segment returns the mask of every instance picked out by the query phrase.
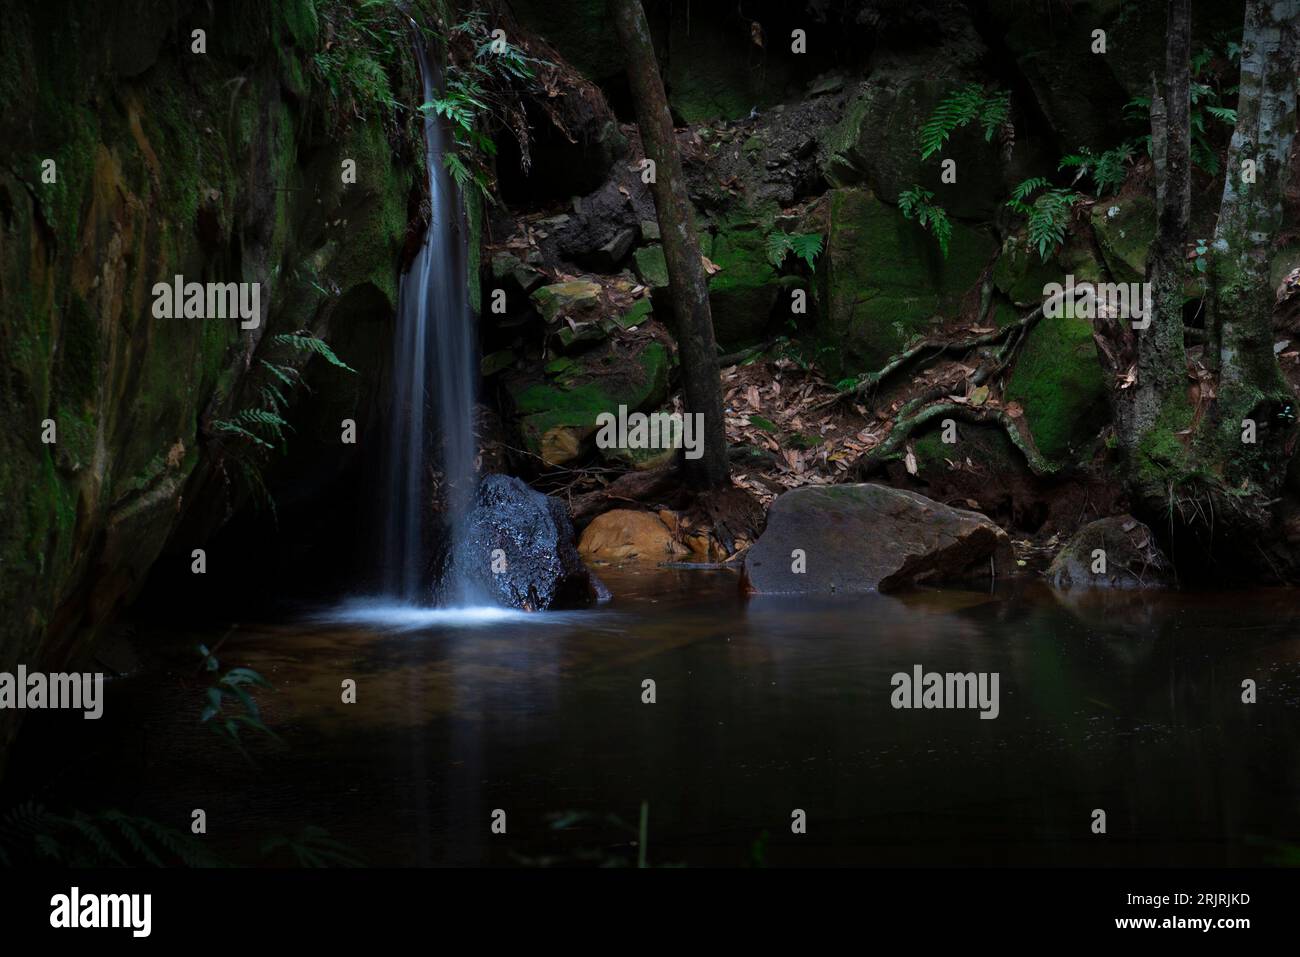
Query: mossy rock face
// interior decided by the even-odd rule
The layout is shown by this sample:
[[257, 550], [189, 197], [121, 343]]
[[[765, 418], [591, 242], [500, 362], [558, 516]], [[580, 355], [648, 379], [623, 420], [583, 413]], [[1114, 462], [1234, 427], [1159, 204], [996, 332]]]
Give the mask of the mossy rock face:
[[818, 262], [816, 290], [824, 363], [833, 375], [872, 372], [909, 343], [932, 332], [935, 318], [956, 315], [962, 296], [976, 284], [997, 247], [988, 233], [954, 222], [947, 261], [943, 259], [932, 236], [863, 189], [842, 189], [831, 192], [828, 243]]
[[1107, 388], [1092, 335], [1092, 326], [1087, 320], [1072, 318], [1045, 319], [1038, 322], [1022, 347], [1005, 392], [1005, 400], [1020, 404], [1038, 450], [1050, 460], [1061, 463], [1074, 459], [1107, 421]]
[[[941, 44], [909, 46], [906, 51], [884, 50], [870, 77], [852, 91], [842, 119], [827, 132], [822, 174], [832, 186], [866, 186], [887, 203], [896, 204], [899, 193], [918, 185], [930, 190], [951, 215], [982, 220], [993, 220], [1016, 175], [1024, 171], [1025, 159], [1037, 149], [1027, 141], [1017, 144], [1012, 164], [1003, 159], [998, 139], [986, 140], [982, 130], [974, 123], [954, 131], [940, 153], [921, 160], [920, 130], [939, 103], [965, 83], [986, 79], [979, 65], [989, 52], [969, 22], [952, 23]], [[957, 183], [942, 183], [942, 160], [955, 160]]]
[[1125, 198], [1097, 201], [1090, 220], [1107, 265], [1117, 282], [1139, 282], [1145, 278], [1146, 262], [1156, 231], [1156, 214], [1154, 200], [1145, 194], [1137, 194]]
[[[1119, 0], [1077, 0], [1053, 15], [1032, 15], [1016, 0], [991, 0], [988, 12], [1033, 93], [1038, 108], [1047, 119], [1063, 151], [1072, 152], [1083, 145], [1098, 149], [1116, 142], [1128, 132], [1122, 108], [1132, 95], [1112, 73], [1112, 61], [1121, 57], [1111, 45], [1120, 46], [1114, 35], [1126, 31], [1116, 23], [1124, 7], [1142, 7]], [[1149, 67], [1163, 56], [1163, 8], [1159, 15], [1160, 26], [1152, 38], [1157, 41], [1149, 59], [1140, 60], [1140, 68], [1148, 73], [1145, 90], [1149, 93]], [[1093, 30], [1104, 27], [1107, 31], [1107, 53], [1093, 53]]]
[[654, 244], [636, 249], [634, 253], [634, 261], [637, 275], [644, 284], [652, 289], [662, 289], [668, 287], [668, 275], [665, 255], [661, 245]]
[[626, 67], [621, 45], [604, 0], [512, 0], [510, 8], [519, 23], [529, 31], [544, 36], [566, 60], [593, 80], [602, 81], [624, 77]]
[[680, 14], [671, 17], [667, 40], [669, 55], [665, 83], [671, 111], [688, 125], [719, 119], [730, 120], [744, 119], [755, 108], [761, 110], [780, 101], [789, 77], [786, 59], [778, 56], [766, 56], [763, 70], [755, 70], [751, 65], [752, 42], [749, 25], [740, 17], [719, 15], [708, 5], [699, 5], [690, 16]]
[[667, 395], [669, 361], [667, 349], [659, 342], [652, 340], [630, 355], [625, 353], [627, 343], [594, 350], [572, 360], [561, 376], [542, 378], [507, 377], [506, 386], [516, 412], [523, 448], [549, 466], [562, 465], [578, 458], [597, 429], [597, 418], [602, 413], [618, 414], [621, 405], [629, 412], [657, 408]]
[[547, 322], [554, 322], [563, 317], [571, 318], [576, 321], [597, 318], [601, 305], [600, 297], [601, 287], [594, 282], [574, 280], [568, 282], [543, 286], [532, 293], [531, 298], [538, 311]]
[[1030, 307], [1040, 304], [1044, 299], [1044, 287], [1050, 283], [1059, 283], [1063, 281], [1063, 271], [1051, 254], [1045, 262], [1038, 251], [1021, 236], [1012, 235], [1005, 240], [992, 275], [995, 287], [1004, 294], [1017, 306]]
[[[0, 472], [0, 502], [13, 503], [0, 527], [0, 607], [13, 611], [0, 622], [0, 671], [17, 661], [53, 669], [84, 653], [114, 612], [135, 594], [179, 524], [212, 507], [222, 521], [245, 495], [216, 473], [226, 444], [212, 438], [212, 423], [258, 403], [257, 369], [276, 334], [310, 328], [324, 335], [343, 359], [365, 371], [383, 364], [414, 167], [419, 134], [399, 134], [398, 150], [377, 113], [325, 138], [332, 115], [307, 81], [320, 38], [315, 5], [308, 0], [269, 4], [243, 0], [195, 8], [177, 38], [177, 5], [169, 0], [133, 0], [97, 6], [54, 0], [14, 12], [0, 33], [0, 139], [8, 148], [0, 181]], [[155, 318], [153, 286], [179, 274], [186, 280], [260, 283], [261, 324], [256, 331], [240, 330], [238, 320]], [[293, 442], [310, 443], [319, 418], [332, 464], [340, 461], [337, 424], [376, 392], [374, 378], [316, 376], [312, 364], [313, 412], [293, 415]], [[207, 30], [208, 52], [197, 57], [188, 50], [191, 27]], [[363, 174], [355, 185], [340, 183], [342, 158], [354, 158]], [[196, 519], [183, 536], [199, 545], [215, 526]], [[45, 417], [58, 427], [55, 445], [39, 441]], [[56, 162], [56, 182], [41, 183], [42, 160]], [[7, 712], [0, 715], [0, 754], [13, 725]], [[418, 89], [392, 81], [392, 90], [413, 99]], [[414, 68], [398, 65], [391, 71], [413, 81]]]
[[710, 259], [720, 268], [709, 280], [709, 302], [717, 343], [727, 349], [748, 345], [760, 340], [767, 329], [775, 306], [784, 286], [782, 279], [767, 259], [765, 248], [765, 236], [757, 224], [749, 223], [725, 228], [712, 239]]

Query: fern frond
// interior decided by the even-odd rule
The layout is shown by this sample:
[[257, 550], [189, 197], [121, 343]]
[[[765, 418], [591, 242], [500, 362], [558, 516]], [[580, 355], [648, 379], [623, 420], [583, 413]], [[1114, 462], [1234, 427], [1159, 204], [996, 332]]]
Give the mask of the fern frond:
[[357, 370], [348, 365], [339, 358], [325, 341], [313, 335], [300, 333], [275, 335], [273, 342], [277, 344], [290, 346], [301, 351], [311, 352], [324, 358], [329, 364], [355, 374]]
[[782, 231], [773, 231], [767, 235], [765, 242], [766, 257], [773, 267], [779, 268], [792, 247], [790, 235]]
[[809, 234], [796, 234], [791, 236], [790, 240], [793, 253], [804, 261], [810, 269], [815, 269], [815, 258], [822, 252], [823, 244], [821, 235], [816, 233]]

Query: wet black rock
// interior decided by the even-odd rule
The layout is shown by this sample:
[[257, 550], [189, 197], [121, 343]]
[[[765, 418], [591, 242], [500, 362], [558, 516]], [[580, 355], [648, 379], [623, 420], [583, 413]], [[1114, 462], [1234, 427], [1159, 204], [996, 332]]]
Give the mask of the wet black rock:
[[573, 528], [565, 505], [540, 493], [515, 477], [495, 474], [485, 476], [477, 491], [474, 504], [465, 526], [463, 538], [454, 549], [452, 577], [504, 605], [529, 610], [579, 606], [608, 598], [609, 594], [584, 565], [576, 549]]

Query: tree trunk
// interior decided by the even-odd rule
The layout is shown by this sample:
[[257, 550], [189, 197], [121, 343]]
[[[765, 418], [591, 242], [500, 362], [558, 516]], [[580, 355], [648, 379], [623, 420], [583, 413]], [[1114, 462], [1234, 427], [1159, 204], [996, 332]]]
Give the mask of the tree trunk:
[[682, 371], [685, 412], [703, 414], [705, 427], [702, 458], [684, 461], [687, 482], [700, 489], [724, 488], [730, 483], [716, 345], [708, 299], [708, 287], [674, 135], [671, 118], [646, 20], [639, 0], [607, 0], [623, 48], [645, 156], [654, 164], [655, 175], [651, 188], [655, 202], [678, 329], [677, 337]]
[[1156, 179], [1157, 231], [1148, 264], [1147, 277], [1151, 290], [1149, 325], [1138, 332], [1136, 383], [1120, 395], [1118, 432], [1125, 449], [1132, 455], [1154, 429], [1182, 430], [1191, 416], [1184, 398], [1186, 383], [1186, 357], [1183, 338], [1182, 302], [1191, 190], [1190, 171], [1190, 109], [1189, 80], [1191, 51], [1189, 0], [1168, 0], [1166, 61], [1163, 93], [1154, 75], [1151, 112], [1152, 148]]
[[[1219, 216], [1212, 245], [1209, 316], [1219, 375], [1216, 407], [1206, 445], [1215, 448], [1219, 464], [1236, 463], [1223, 471], [1232, 485], [1248, 482], [1267, 495], [1276, 489], [1285, 469], [1286, 448], [1295, 429], [1294, 396], [1279, 367], [1273, 349], [1274, 290], [1270, 280], [1271, 251], [1282, 223], [1282, 204], [1297, 121], [1297, 70], [1300, 64], [1300, 0], [1249, 0], [1246, 8], [1236, 126], [1230, 144]], [[1254, 443], [1243, 440], [1247, 420], [1255, 430]]]

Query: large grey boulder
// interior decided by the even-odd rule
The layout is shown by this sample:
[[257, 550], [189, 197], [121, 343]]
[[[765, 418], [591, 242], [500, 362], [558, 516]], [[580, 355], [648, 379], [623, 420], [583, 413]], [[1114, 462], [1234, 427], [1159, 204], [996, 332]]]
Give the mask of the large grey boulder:
[[1008, 535], [984, 515], [951, 507], [909, 491], [873, 484], [797, 488], [778, 497], [770, 508], [765, 532], [748, 553], [744, 567], [744, 585], [752, 593], [853, 593], [900, 590], [919, 583], [971, 580], [1009, 574], [1014, 564]]

